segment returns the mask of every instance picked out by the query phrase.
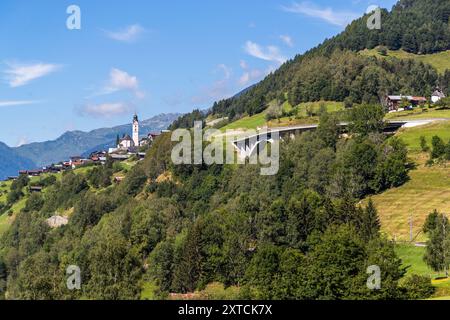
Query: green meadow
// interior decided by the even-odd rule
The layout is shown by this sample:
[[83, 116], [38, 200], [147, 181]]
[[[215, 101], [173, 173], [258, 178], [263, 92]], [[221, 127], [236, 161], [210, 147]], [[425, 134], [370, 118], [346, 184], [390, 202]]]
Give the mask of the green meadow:
[[446, 69], [450, 69], [450, 50], [437, 53], [433, 54], [420, 55], [406, 52], [402, 50], [395, 51], [387, 50], [387, 56], [382, 56], [377, 49], [366, 50], [367, 49], [360, 52], [360, 54], [381, 58], [390, 59], [388, 58], [407, 59], [411, 59], [432, 65], [439, 73], [444, 73]]
[[244, 129], [252, 129], [261, 128], [266, 126], [271, 127], [279, 127], [292, 125], [313, 124], [318, 123], [319, 120], [317, 115], [322, 107], [323, 105], [329, 113], [342, 111], [345, 109], [343, 102], [323, 101], [316, 101], [318, 102], [302, 103], [294, 107], [287, 102], [280, 106], [277, 107], [286, 112], [291, 112], [295, 110], [294, 115], [289, 117], [283, 117], [269, 121], [267, 121], [266, 116], [270, 108], [273, 108], [273, 105], [263, 112], [252, 116], [246, 116], [221, 128], [222, 131]]

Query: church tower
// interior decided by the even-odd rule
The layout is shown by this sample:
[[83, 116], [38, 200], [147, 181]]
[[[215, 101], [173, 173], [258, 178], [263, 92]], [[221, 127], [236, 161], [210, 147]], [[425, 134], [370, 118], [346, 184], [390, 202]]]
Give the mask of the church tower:
[[133, 125], [132, 137], [134, 144], [137, 148], [139, 145], [139, 122], [137, 114], [135, 114], [133, 118], [133, 122], [132, 127]]

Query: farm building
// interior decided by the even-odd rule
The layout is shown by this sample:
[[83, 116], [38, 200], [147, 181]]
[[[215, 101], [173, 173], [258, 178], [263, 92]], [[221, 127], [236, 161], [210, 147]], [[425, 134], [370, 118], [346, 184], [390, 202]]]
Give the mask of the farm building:
[[436, 103], [438, 102], [442, 99], [446, 98], [445, 94], [438, 88], [432, 93], [431, 99], [432, 103]]
[[423, 105], [427, 102], [427, 99], [424, 97], [411, 96], [395, 95], [388, 95], [385, 100], [385, 104], [389, 112], [390, 111], [398, 111], [405, 106], [402, 105], [404, 101], [408, 101], [409, 102], [409, 106], [408, 107], [412, 108]]

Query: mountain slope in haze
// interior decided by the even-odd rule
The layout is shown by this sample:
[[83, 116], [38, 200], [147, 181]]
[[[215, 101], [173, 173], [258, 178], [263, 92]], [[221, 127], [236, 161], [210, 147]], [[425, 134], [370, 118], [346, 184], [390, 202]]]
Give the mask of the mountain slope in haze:
[[[34, 164], [39, 167], [66, 160], [71, 156], [84, 155], [94, 151], [114, 146], [116, 141], [117, 135], [121, 136], [124, 134], [131, 134], [131, 124], [116, 126], [118, 127], [97, 129], [89, 132], [75, 131], [65, 133], [57, 139], [52, 141], [33, 143], [25, 145], [15, 148], [15, 152], [19, 155], [25, 158], [31, 159]], [[164, 130], [176, 119], [181, 115], [178, 114], [162, 114], [140, 122], [140, 135], [146, 135], [151, 132]]]
[[19, 170], [25, 167], [28, 168], [32, 168], [36, 165], [30, 160], [21, 156], [11, 148], [4, 143], [0, 142], [0, 180], [4, 180], [9, 176], [17, 176]]

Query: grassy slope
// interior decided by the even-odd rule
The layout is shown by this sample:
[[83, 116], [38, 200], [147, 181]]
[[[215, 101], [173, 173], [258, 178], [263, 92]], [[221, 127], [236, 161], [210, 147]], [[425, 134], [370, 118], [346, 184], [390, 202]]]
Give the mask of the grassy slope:
[[429, 145], [431, 145], [432, 136], [436, 135], [440, 136], [444, 141], [444, 142], [448, 142], [450, 139], [450, 121], [439, 121], [426, 125], [418, 127], [413, 128], [405, 129], [398, 133], [398, 135], [402, 140], [408, 144], [408, 147], [411, 152], [416, 153], [420, 151], [420, 137], [423, 136], [427, 139]]
[[[7, 194], [11, 185], [12, 181], [8, 181], [4, 182], [0, 182], [0, 203], [6, 203], [7, 199]], [[11, 218], [6, 213], [2, 215], [0, 215], [0, 236], [6, 231], [9, 226], [11, 222]]]
[[[410, 181], [398, 188], [391, 189], [381, 194], [372, 197], [378, 209], [384, 232], [389, 236], [398, 240], [409, 240], [409, 221], [411, 214], [413, 217], [413, 229], [415, 235], [419, 233], [427, 215], [435, 209], [439, 210], [443, 212], [448, 212], [450, 205], [450, 168], [445, 165], [436, 165], [432, 167], [425, 166], [428, 155], [420, 152], [420, 136], [425, 136], [429, 144], [433, 135], [439, 135], [446, 141], [450, 140], [450, 121], [434, 123], [424, 126], [406, 129], [403, 130], [397, 134], [401, 139], [407, 143], [411, 158], [418, 166], [410, 172]], [[424, 240], [423, 235], [419, 235], [416, 240]]]
[[10, 217], [6, 214], [4, 214], [0, 216], [0, 236], [7, 230], [10, 224]]
[[[342, 102], [332, 102], [328, 101], [326, 102], [320, 102], [302, 103], [295, 107], [298, 111], [298, 115], [295, 117], [285, 117], [278, 120], [274, 120], [267, 122], [266, 115], [267, 110], [259, 114], [242, 118], [221, 128], [221, 131], [243, 129], [255, 129], [267, 126], [272, 127], [318, 123], [318, 117], [314, 116], [312, 117], [308, 117], [307, 112], [307, 106], [310, 106], [313, 113], [318, 113], [320, 106], [324, 103], [328, 112], [336, 112], [344, 110], [344, 106]], [[285, 102], [281, 108], [285, 111], [291, 111], [293, 108], [289, 103]]]
[[[391, 189], [379, 195], [372, 197], [378, 209], [383, 229], [389, 236], [398, 240], [409, 240], [409, 221], [411, 214], [413, 217], [413, 231], [414, 235], [419, 234], [427, 215], [435, 209], [446, 212], [450, 206], [450, 170], [443, 168], [429, 168], [421, 167], [410, 173], [411, 180], [404, 185], [398, 188]], [[419, 235], [418, 240], [423, 240], [423, 235]]]
[[12, 182], [11, 181], [7, 181], [5, 182], [0, 182], [0, 203], [5, 203], [7, 199], [7, 192], [8, 192]]
[[412, 59], [426, 63], [432, 65], [439, 73], [443, 73], [446, 69], [450, 69], [450, 51], [446, 51], [438, 53], [425, 55], [419, 55], [405, 52], [404, 50], [394, 51], [388, 50], [387, 56], [381, 56], [376, 48], [371, 50], [367, 50], [361, 51], [361, 54], [371, 56], [375, 56], [379, 58], [387, 58], [392, 57], [400, 59]]
[[450, 119], [450, 110], [442, 109], [442, 110], [430, 108], [430, 109], [427, 108], [423, 110], [419, 108], [409, 111], [405, 111], [387, 114], [386, 117], [387, 120], [412, 120], [435, 119]]
[[425, 247], [417, 247], [412, 245], [406, 244], [400, 244], [396, 246], [396, 252], [403, 262], [403, 267], [408, 267], [407, 272], [407, 276], [414, 274], [420, 275], [429, 276], [433, 278], [440, 276], [440, 275], [433, 272], [426, 264], [423, 259], [425, 252]]
[[247, 129], [251, 129], [259, 127], [262, 127], [266, 125], [266, 116], [265, 112], [251, 116], [247, 116], [243, 118], [229, 124], [221, 129], [221, 130], [225, 131], [226, 130]]
[[439, 279], [446, 275], [438, 273], [432, 271], [426, 264], [423, 259], [425, 252], [425, 247], [416, 247], [412, 245], [402, 244], [396, 246], [396, 252], [403, 262], [403, 266], [408, 267], [407, 272], [407, 276], [414, 274], [420, 275], [427, 276], [431, 277], [433, 285], [436, 287], [436, 291], [433, 296], [432, 300], [450, 300], [450, 279]]

